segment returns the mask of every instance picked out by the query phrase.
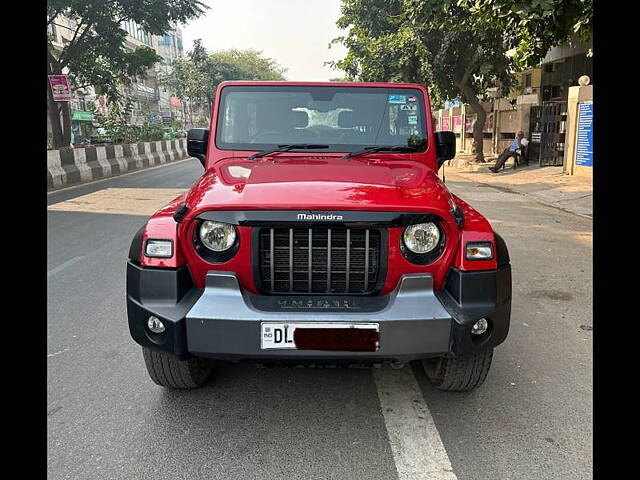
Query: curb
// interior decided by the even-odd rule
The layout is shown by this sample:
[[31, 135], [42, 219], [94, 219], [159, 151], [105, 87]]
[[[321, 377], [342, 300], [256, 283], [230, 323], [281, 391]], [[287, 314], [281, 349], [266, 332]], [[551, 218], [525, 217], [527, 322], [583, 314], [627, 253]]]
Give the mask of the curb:
[[499, 184], [499, 185], [485, 180], [481, 180], [471, 177], [465, 172], [454, 171], [454, 175], [458, 175], [471, 181], [479, 185], [483, 185], [490, 188], [501, 191], [505, 191], [514, 194], [525, 196], [538, 203], [561, 211], [570, 214], [587, 219], [593, 220], [593, 213], [589, 214], [581, 213], [560, 205], [554, 203], [541, 198], [537, 195], [534, 195], [529, 192], [519, 190], [510, 186]]
[[92, 146], [54, 150], [47, 151], [47, 190], [51, 191], [74, 185], [82, 184], [104, 178], [116, 176], [128, 172], [177, 161], [188, 158], [185, 138], [148, 142], [142, 142], [135, 144]]

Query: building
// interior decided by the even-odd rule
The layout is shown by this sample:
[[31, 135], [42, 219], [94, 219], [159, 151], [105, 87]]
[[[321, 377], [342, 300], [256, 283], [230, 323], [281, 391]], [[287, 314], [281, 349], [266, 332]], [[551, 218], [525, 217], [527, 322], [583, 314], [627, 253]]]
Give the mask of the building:
[[[154, 124], [162, 123], [162, 116], [160, 110], [160, 96], [157, 81], [157, 71], [155, 67], [148, 69], [146, 78], [142, 79], [138, 79], [128, 86], [123, 86], [122, 90], [130, 96], [133, 101], [133, 105], [130, 123], [133, 125], [142, 125], [147, 122]], [[120, 25], [128, 34], [125, 39], [125, 48], [133, 50], [142, 46], [146, 46], [158, 52], [158, 37], [145, 32], [139, 25], [132, 21], [126, 21]]]
[[[166, 91], [161, 92], [157, 82], [158, 66], [148, 69], [146, 79], [138, 79], [130, 85], [121, 87], [123, 92], [129, 94], [134, 101], [130, 124], [141, 125], [146, 122], [161, 123], [164, 116], [181, 119], [183, 115], [181, 103], [170, 97]], [[81, 88], [71, 85], [72, 98], [70, 102], [71, 118], [72, 143], [88, 143], [96, 131], [95, 112], [106, 115], [109, 107], [105, 98], [97, 95], [92, 85]], [[152, 48], [168, 62], [182, 53], [182, 38], [180, 30], [176, 29], [166, 36], [161, 37], [149, 34], [133, 21], [126, 21], [120, 25], [127, 33], [124, 47], [132, 50], [141, 46]], [[77, 24], [73, 19], [60, 15], [47, 29], [54, 48], [60, 50], [72, 40]], [[47, 115], [49, 137], [51, 137], [51, 124]]]
[[[83, 143], [88, 142], [95, 130], [94, 119], [94, 113], [97, 97], [95, 90], [92, 86], [87, 86], [83, 88], [73, 88], [72, 85], [71, 91], [72, 97], [70, 102], [71, 124], [71, 131], [72, 143]], [[48, 28], [48, 33], [51, 39], [54, 48], [60, 50], [69, 43], [73, 36], [77, 26], [74, 20], [64, 16], [59, 16]], [[51, 138], [51, 124], [49, 116], [47, 115], [48, 138]], [[63, 74], [68, 74], [68, 71], [64, 71]], [[50, 139], [47, 143], [51, 143]]]
[[568, 42], [550, 50], [541, 63], [542, 75], [541, 79], [542, 95], [541, 102], [556, 101], [567, 101], [569, 87], [578, 85], [578, 79], [584, 75], [588, 75], [593, 86], [593, 58], [588, 54], [592, 46], [592, 42], [586, 43], [574, 38]]
[[517, 86], [511, 89], [508, 96], [509, 100], [519, 105], [524, 104], [530, 104], [537, 105], [541, 102], [542, 82], [542, 69], [538, 67], [524, 70], [516, 73]]
[[[163, 62], [156, 64], [156, 72], [160, 75], [169, 72], [170, 64], [177, 58], [183, 56], [183, 51], [182, 34], [179, 28], [175, 27], [172, 31], [161, 37], [158, 37], [156, 52], [163, 58]], [[180, 99], [172, 95], [170, 91], [165, 87], [159, 85], [159, 108], [163, 123], [170, 123], [174, 121], [184, 122], [186, 105], [184, 106]]]

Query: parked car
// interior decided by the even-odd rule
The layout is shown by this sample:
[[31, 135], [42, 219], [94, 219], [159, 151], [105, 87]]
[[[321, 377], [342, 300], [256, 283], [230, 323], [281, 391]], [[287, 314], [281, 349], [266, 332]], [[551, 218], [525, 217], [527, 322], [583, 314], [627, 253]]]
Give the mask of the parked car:
[[427, 88], [419, 84], [379, 83], [227, 82], [218, 85], [212, 115], [212, 130], [194, 128], [187, 133], [188, 154], [201, 162], [205, 172], [192, 188], [157, 211], [133, 237], [127, 267], [127, 305], [129, 329], [134, 340], [141, 345], [148, 373], [154, 382], [165, 387], [194, 388], [206, 383], [217, 359], [283, 364], [366, 364], [390, 362], [399, 368], [409, 361], [420, 361], [430, 382], [441, 390], [466, 391], [481, 385], [487, 376], [495, 347], [507, 339], [511, 307], [511, 270], [507, 245], [478, 211], [449, 191], [437, 173], [442, 164], [455, 156], [455, 133], [434, 130]]

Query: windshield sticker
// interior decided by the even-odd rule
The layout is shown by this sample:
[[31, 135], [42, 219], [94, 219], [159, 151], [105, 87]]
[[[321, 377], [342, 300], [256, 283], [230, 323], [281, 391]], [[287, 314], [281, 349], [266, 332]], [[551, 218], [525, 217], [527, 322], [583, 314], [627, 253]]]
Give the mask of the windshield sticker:
[[406, 101], [407, 97], [406, 95], [395, 95], [397, 94], [392, 95], [390, 94], [388, 98], [388, 103], [399, 104], [405, 104], [407, 100]]
[[413, 111], [417, 110], [417, 105], [415, 104], [404, 104], [400, 106], [400, 110], [405, 111]]
[[417, 115], [411, 115], [407, 117], [408, 124], [412, 125], [416, 125], [418, 123], [418, 119]]
[[417, 97], [415, 96], [409, 96], [407, 100], [409, 102], [415, 102], [417, 101]]

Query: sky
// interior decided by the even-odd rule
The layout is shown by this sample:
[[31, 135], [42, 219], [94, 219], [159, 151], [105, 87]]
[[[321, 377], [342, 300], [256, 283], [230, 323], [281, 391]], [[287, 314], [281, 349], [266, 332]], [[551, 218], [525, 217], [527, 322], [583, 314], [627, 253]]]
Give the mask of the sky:
[[287, 80], [310, 81], [323, 81], [344, 76], [343, 72], [322, 64], [327, 61], [343, 59], [347, 50], [340, 44], [333, 44], [329, 50], [328, 43], [343, 32], [334, 24], [340, 15], [341, 0], [201, 0], [211, 8], [200, 18], [182, 26], [183, 42], [185, 53], [191, 49], [195, 39], [201, 38], [206, 49], [211, 51], [231, 48], [244, 49], [252, 48], [263, 52], [263, 56], [275, 59], [279, 64], [288, 69], [285, 75]]

